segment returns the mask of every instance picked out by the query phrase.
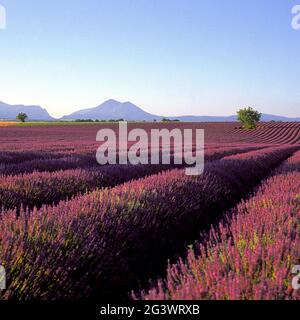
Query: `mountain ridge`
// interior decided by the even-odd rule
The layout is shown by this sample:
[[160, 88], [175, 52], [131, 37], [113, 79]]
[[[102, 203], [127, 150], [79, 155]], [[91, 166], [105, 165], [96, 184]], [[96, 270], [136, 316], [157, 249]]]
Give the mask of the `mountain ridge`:
[[128, 101], [123, 103], [113, 99], [109, 99], [96, 107], [77, 111], [61, 118], [63, 120], [70, 120], [83, 119], [79, 117], [84, 116], [85, 119], [102, 120], [111, 120], [122, 119], [132, 121], [136, 120], [137, 121], [147, 120], [149, 121], [160, 118], [159, 116], [152, 114], [148, 113], [132, 103]]
[[[160, 121], [164, 118], [172, 120], [179, 120], [183, 122], [230, 122], [237, 121], [237, 115], [223, 116], [199, 116], [195, 115], [173, 116], [161, 116], [146, 112], [141, 108], [129, 101], [121, 102], [113, 99], [109, 99], [96, 107], [81, 109], [70, 114], [57, 119], [49, 115], [48, 111], [40, 106], [30, 105], [29, 106], [23, 105], [11, 105], [0, 101], [0, 119], [10, 120], [14, 120], [19, 112], [25, 112], [28, 116], [28, 120], [53, 121], [57, 120], [66, 121], [90, 119], [95, 120], [116, 120], [123, 119], [127, 121]], [[300, 121], [300, 117], [288, 117], [270, 114], [262, 114], [262, 121]]]
[[49, 115], [48, 111], [40, 106], [36, 105], [24, 105], [20, 104], [16, 105], [11, 105], [0, 101], [0, 119], [11, 120], [15, 120], [17, 115], [22, 112], [26, 113], [28, 117], [28, 120], [37, 120], [50, 121], [54, 121], [55, 119]]
[[[174, 116], [161, 116], [149, 113], [137, 106], [128, 101], [123, 103], [113, 99], [109, 99], [103, 103], [98, 106], [93, 108], [83, 109], [70, 114], [61, 118], [61, 120], [91, 119], [94, 120], [115, 120], [122, 119], [132, 121], [134, 120], [139, 121], [152, 121], [154, 120], [159, 121], [165, 118], [172, 120], [177, 120], [189, 122], [228, 122], [237, 121], [237, 115], [223, 116], [198, 116], [194, 115]], [[262, 121], [300, 121], [300, 117], [288, 117], [276, 115], [268, 114], [262, 114]], [[120, 108], [127, 108], [126, 112], [120, 112]], [[137, 113], [128, 115], [129, 109]], [[113, 108], [117, 108], [117, 110]], [[77, 117], [79, 116], [83, 118]]]

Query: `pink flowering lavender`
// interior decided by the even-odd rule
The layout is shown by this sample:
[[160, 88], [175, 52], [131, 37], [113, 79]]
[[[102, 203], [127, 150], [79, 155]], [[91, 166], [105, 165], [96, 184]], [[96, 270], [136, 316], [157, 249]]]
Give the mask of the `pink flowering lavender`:
[[300, 264], [300, 235], [299, 231], [300, 211], [300, 150], [291, 157], [277, 170], [273, 176], [263, 182], [253, 197], [246, 201], [241, 202], [218, 228], [212, 228], [207, 239], [188, 252], [186, 259], [181, 259], [175, 264], [168, 267], [166, 280], [158, 280], [158, 284], [147, 292], [141, 292], [138, 296], [144, 299], [174, 300], [181, 299], [300, 299], [300, 293], [292, 288], [292, 266]]

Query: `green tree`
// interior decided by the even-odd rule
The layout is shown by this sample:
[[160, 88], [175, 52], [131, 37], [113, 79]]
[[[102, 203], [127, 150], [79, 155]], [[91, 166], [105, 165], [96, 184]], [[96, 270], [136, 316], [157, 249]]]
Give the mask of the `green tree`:
[[16, 117], [16, 119], [23, 123], [25, 122], [25, 121], [28, 117], [26, 113], [19, 113]]
[[248, 129], [252, 129], [256, 128], [257, 123], [260, 121], [261, 117], [261, 113], [260, 113], [252, 108], [251, 107], [247, 107], [247, 108], [240, 109], [237, 113], [237, 117], [238, 119], [242, 124], [244, 128]]

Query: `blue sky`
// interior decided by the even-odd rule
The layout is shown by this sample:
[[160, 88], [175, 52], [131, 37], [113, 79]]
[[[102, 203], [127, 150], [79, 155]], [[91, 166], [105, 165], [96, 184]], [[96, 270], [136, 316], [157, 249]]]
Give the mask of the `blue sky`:
[[110, 97], [121, 101], [130, 101], [153, 113], [167, 115], [226, 115], [233, 114], [239, 106], [250, 105], [266, 113], [300, 116], [300, 94], [299, 86], [300, 70], [300, 31], [291, 29], [292, 9], [300, 0], [85, 0], [0, 0], [7, 13], [7, 30], [0, 30], [0, 100], [9, 103], [40, 104], [56, 117], [86, 107], [94, 107]]

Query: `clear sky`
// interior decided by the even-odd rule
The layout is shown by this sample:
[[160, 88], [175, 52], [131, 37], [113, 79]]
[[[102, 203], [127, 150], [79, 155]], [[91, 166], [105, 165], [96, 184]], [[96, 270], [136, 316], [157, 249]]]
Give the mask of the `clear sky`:
[[7, 12], [7, 30], [0, 30], [0, 100], [12, 104], [37, 104], [47, 108], [51, 115], [60, 116], [82, 108], [97, 106], [105, 100], [111, 98], [135, 103], [151, 113], [167, 115], [225, 115], [234, 114], [238, 106], [251, 105], [262, 112], [292, 116], [300, 116], [300, 32], [291, 28], [293, 5], [300, 4], [300, 0], [87, 0], [0, 0]]

